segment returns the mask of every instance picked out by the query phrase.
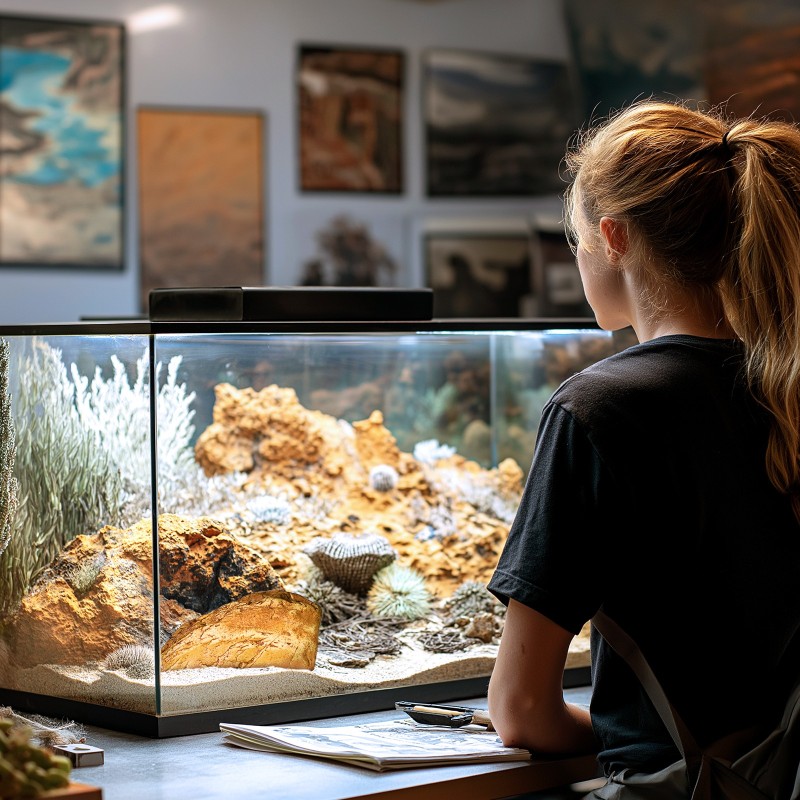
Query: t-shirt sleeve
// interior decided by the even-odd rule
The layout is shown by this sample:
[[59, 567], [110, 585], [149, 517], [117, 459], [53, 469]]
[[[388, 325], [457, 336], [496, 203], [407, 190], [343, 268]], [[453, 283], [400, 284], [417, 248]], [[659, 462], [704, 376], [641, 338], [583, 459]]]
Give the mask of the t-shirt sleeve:
[[520, 504], [495, 571], [487, 588], [505, 604], [513, 599], [539, 612], [564, 628], [576, 634], [602, 603], [602, 585], [610, 573], [607, 563], [608, 542], [603, 540], [613, 524], [613, 482], [588, 437], [569, 411], [552, 401], [544, 409], [538, 433], [533, 461]]

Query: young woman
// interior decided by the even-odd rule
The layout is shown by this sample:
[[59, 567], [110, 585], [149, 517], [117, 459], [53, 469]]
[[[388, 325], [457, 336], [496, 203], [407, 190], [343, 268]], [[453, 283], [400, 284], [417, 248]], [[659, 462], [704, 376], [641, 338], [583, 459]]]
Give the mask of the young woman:
[[504, 742], [542, 753], [596, 752], [608, 782], [591, 797], [629, 797], [629, 785], [663, 770], [675, 796], [688, 796], [683, 773], [669, 774], [680, 754], [634, 674], [595, 631], [592, 637], [593, 690], [590, 712], [563, 702], [562, 678], [570, 641], [599, 608], [635, 640], [676, 709], [701, 745], [755, 724], [773, 722], [800, 667], [800, 129], [786, 123], [727, 118], [676, 104], [648, 101], [633, 105], [581, 136], [566, 157], [573, 181], [566, 195], [567, 220], [586, 294], [601, 327], [612, 330], [632, 325], [640, 343], [587, 369], [563, 383], [544, 410], [525, 493], [489, 589], [509, 607], [489, 693], [490, 716]]

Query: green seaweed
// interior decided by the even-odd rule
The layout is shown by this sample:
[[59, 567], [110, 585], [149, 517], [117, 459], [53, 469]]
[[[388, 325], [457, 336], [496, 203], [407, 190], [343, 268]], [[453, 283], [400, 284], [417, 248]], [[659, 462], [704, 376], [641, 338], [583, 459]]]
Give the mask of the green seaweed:
[[0, 338], [0, 556], [4, 553], [10, 543], [18, 500], [18, 489], [17, 482], [13, 474], [16, 456], [16, 436], [11, 411], [11, 398], [8, 387], [9, 379], [9, 342]]
[[69, 379], [59, 350], [35, 338], [31, 354], [20, 360], [19, 383], [26, 389], [18, 393], [15, 417], [17, 422], [15, 475], [18, 485], [19, 500], [13, 536], [0, 562], [0, 619], [5, 620], [14, 612], [22, 598], [42, 571], [71, 539], [81, 533], [95, 532], [119, 507], [121, 490], [119, 473], [111, 454], [98, 445], [98, 435], [84, 427], [74, 402], [75, 386]]

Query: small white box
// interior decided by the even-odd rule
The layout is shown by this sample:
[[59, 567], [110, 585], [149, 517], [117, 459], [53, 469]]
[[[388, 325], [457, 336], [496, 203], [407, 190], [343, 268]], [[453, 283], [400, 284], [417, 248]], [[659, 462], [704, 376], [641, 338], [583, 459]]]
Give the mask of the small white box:
[[104, 761], [104, 750], [93, 746], [81, 743], [74, 743], [55, 747], [54, 750], [57, 754], [67, 757], [75, 768], [97, 766], [103, 765]]

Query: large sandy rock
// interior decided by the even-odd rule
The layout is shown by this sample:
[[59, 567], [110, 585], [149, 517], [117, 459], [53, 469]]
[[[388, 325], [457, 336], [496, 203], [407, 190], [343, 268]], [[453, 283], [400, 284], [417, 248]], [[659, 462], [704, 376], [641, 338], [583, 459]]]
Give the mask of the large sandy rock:
[[[70, 542], [23, 599], [7, 633], [14, 662], [22, 666], [50, 663], [81, 665], [100, 660], [124, 645], [153, 643], [153, 584], [151, 524], [145, 520], [125, 531], [108, 525], [93, 535], [80, 535]], [[189, 519], [163, 514], [159, 519], [161, 633], [167, 637], [187, 621], [253, 592], [284, 588], [266, 558], [234, 538], [220, 523], [208, 518]]]

